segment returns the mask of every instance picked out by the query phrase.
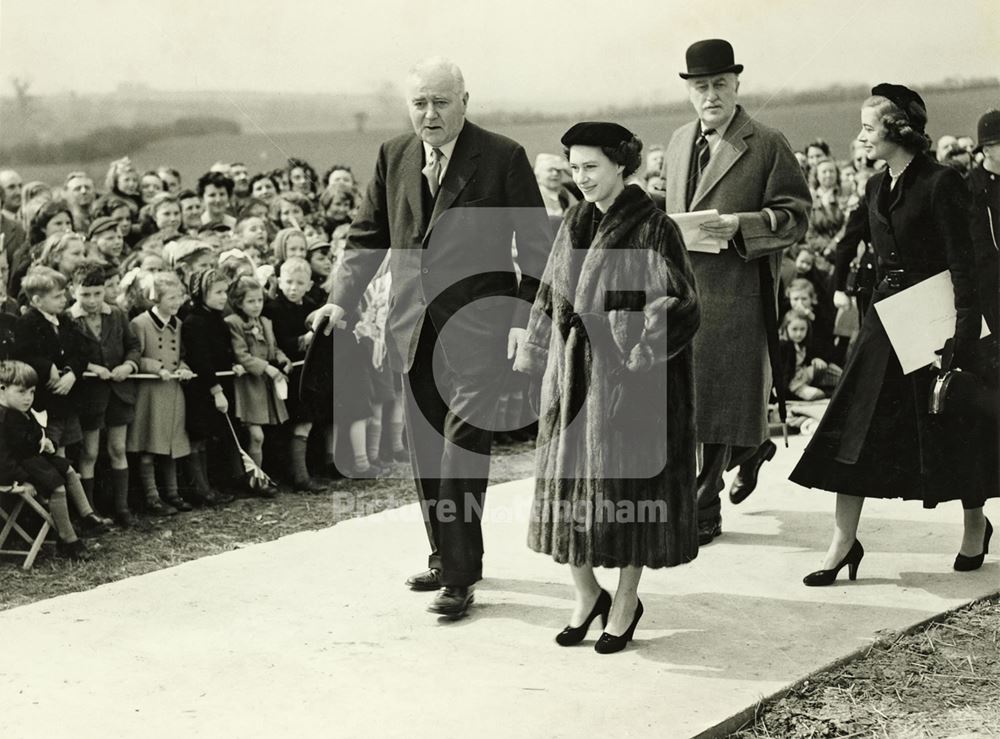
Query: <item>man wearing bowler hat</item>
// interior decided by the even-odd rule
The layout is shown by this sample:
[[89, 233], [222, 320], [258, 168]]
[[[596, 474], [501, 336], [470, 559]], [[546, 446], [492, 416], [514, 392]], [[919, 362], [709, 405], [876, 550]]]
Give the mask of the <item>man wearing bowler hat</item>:
[[719, 216], [701, 226], [706, 235], [727, 243], [719, 254], [694, 252], [690, 254], [702, 303], [702, 322], [694, 343], [697, 432], [703, 455], [698, 479], [699, 541], [706, 545], [721, 533], [721, 494], [725, 470], [740, 467], [729, 493], [732, 503], [739, 503], [753, 491], [761, 464], [775, 455], [776, 447], [768, 438], [767, 405], [772, 383], [769, 336], [775, 349], [778, 275], [783, 250], [799, 241], [806, 231], [811, 200], [808, 185], [784, 135], [755, 121], [736, 103], [743, 65], [735, 63], [732, 45], [723, 39], [710, 39], [691, 44], [686, 53], [687, 72], [681, 72], [698, 119], [675, 130], [665, 153], [666, 211], [672, 213], [717, 209]]

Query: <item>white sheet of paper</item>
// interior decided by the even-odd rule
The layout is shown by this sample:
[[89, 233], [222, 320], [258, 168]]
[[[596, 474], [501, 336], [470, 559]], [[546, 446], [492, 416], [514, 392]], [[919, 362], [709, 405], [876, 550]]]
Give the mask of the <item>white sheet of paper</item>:
[[[933, 363], [936, 358], [935, 352], [943, 348], [946, 341], [954, 336], [956, 317], [953, 286], [950, 273], [946, 270], [875, 304], [876, 309], [905, 374], [909, 374]], [[987, 336], [990, 332], [983, 320], [981, 336]]]
[[699, 229], [701, 224], [718, 218], [719, 214], [716, 209], [684, 213], [670, 214], [670, 218], [676, 222], [681, 231], [686, 247], [690, 251], [719, 254], [722, 249], [728, 248], [728, 243], [708, 236]]

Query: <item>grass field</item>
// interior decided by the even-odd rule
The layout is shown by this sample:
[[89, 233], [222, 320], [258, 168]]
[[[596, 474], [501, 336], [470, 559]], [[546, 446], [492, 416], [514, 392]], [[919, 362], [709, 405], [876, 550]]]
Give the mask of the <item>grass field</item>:
[[[363, 182], [370, 179], [379, 143], [405, 128], [396, 131], [343, 131], [287, 133], [261, 132], [164, 140], [138, 152], [126, 152], [142, 171], [165, 163], [178, 169], [187, 183], [191, 184], [216, 161], [245, 161], [252, 172], [282, 166], [289, 155], [304, 158], [322, 173], [331, 163], [348, 163]], [[750, 109], [751, 114], [763, 122], [782, 130], [794, 148], [802, 148], [813, 138], [822, 137], [830, 143], [836, 158], [848, 158], [848, 145], [859, 129], [859, 102], [842, 101], [794, 106], [783, 104]], [[960, 90], [927, 94], [930, 119], [929, 133], [934, 137], [947, 133], [975, 135], [976, 122], [983, 111], [1000, 104], [1000, 91]], [[559, 137], [575, 120], [492, 126], [492, 128], [521, 142], [532, 159], [539, 152], [559, 152]], [[667, 142], [672, 131], [692, 118], [693, 114], [681, 113], [667, 116], [623, 117], [617, 121], [630, 128], [648, 145]], [[66, 173], [74, 169], [85, 169], [100, 183], [106, 170], [106, 162], [18, 167], [25, 181], [37, 179], [52, 183], [61, 183]], [[469, 119], [475, 120], [474, 106]]]

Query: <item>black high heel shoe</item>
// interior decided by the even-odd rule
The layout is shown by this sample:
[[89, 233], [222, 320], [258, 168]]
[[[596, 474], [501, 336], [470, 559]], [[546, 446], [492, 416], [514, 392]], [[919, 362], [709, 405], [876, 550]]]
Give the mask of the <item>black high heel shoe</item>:
[[601, 654], [610, 654], [620, 651], [625, 648], [628, 642], [632, 641], [635, 629], [644, 611], [641, 599], [637, 599], [637, 605], [634, 617], [628, 629], [621, 636], [612, 636], [606, 632], [602, 633], [595, 645], [595, 651]]
[[580, 643], [584, 639], [592, 621], [600, 614], [603, 626], [606, 627], [612, 601], [610, 594], [602, 589], [591, 611], [583, 623], [577, 627], [566, 626], [555, 638], [556, 642], [561, 646], [572, 646]]
[[960, 553], [956, 556], [953, 567], [955, 571], [965, 572], [977, 570], [982, 566], [986, 554], [988, 554], [990, 540], [993, 533], [993, 528], [989, 520], [990, 519], [986, 519], [986, 527], [983, 544], [983, 550], [981, 554], [974, 556], [967, 556]]
[[848, 566], [849, 578], [852, 581], [856, 580], [858, 567], [864, 555], [864, 550], [859, 540], [856, 539], [848, 553], [833, 569], [819, 570], [809, 574], [802, 581], [807, 586], [825, 586], [833, 584], [836, 580], [839, 572], [844, 566]]

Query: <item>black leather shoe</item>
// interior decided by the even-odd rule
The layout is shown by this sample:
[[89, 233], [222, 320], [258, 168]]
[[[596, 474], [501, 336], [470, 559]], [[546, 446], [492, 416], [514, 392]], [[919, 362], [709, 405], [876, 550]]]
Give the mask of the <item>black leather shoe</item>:
[[711, 543], [714, 539], [722, 534], [721, 517], [709, 521], [699, 522], [698, 529], [699, 545], [704, 546]]
[[463, 586], [444, 586], [439, 590], [431, 604], [426, 608], [429, 612], [455, 619], [460, 618], [466, 614], [468, 608], [474, 601], [474, 588]]
[[757, 484], [759, 471], [764, 462], [771, 460], [775, 455], [778, 447], [769, 439], [763, 442], [749, 459], [740, 465], [729, 491], [730, 501], [734, 504], [738, 504], [744, 501], [755, 489]]
[[848, 566], [849, 579], [852, 581], [856, 580], [858, 568], [865, 552], [860, 542], [856, 538], [851, 548], [841, 561], [833, 569], [819, 570], [809, 574], [803, 580], [804, 585], [812, 587], [830, 585], [835, 582], [840, 571], [844, 566]]
[[56, 544], [56, 551], [59, 556], [68, 559], [76, 561], [86, 561], [90, 559], [91, 555], [85, 544], [82, 540], [78, 539], [72, 542], [66, 542], [59, 539]]
[[974, 556], [967, 556], [960, 553], [956, 556], [953, 567], [955, 571], [965, 572], [977, 570], [982, 566], [986, 554], [988, 554], [990, 540], [994, 531], [989, 519], [986, 519], [986, 528], [984, 536], [983, 550], [981, 554]]
[[602, 633], [595, 645], [595, 651], [601, 654], [610, 654], [620, 651], [625, 648], [628, 642], [632, 641], [636, 627], [644, 611], [641, 599], [637, 599], [637, 607], [633, 619], [628, 629], [621, 636], [613, 636], [605, 632]]
[[592, 609], [582, 624], [576, 627], [567, 626], [554, 638], [559, 646], [573, 646], [583, 641], [592, 622], [597, 616], [601, 616], [602, 627], [606, 627], [609, 613], [612, 603], [612, 597], [608, 592], [602, 589]]
[[407, 578], [406, 584], [411, 590], [418, 591], [433, 591], [438, 590], [443, 587], [440, 577], [440, 570], [436, 568], [431, 568], [425, 571]]
[[171, 516], [177, 514], [177, 509], [164, 502], [157, 496], [150, 496], [146, 498], [144, 508], [146, 513], [155, 516]]
[[180, 512], [189, 512], [193, 510], [193, 508], [189, 503], [179, 496], [172, 496], [168, 497], [164, 496], [163, 501], [169, 506], [171, 506]]
[[100, 517], [92, 513], [81, 519], [77, 529], [79, 536], [85, 538], [100, 536], [110, 531], [112, 522], [108, 519]]

